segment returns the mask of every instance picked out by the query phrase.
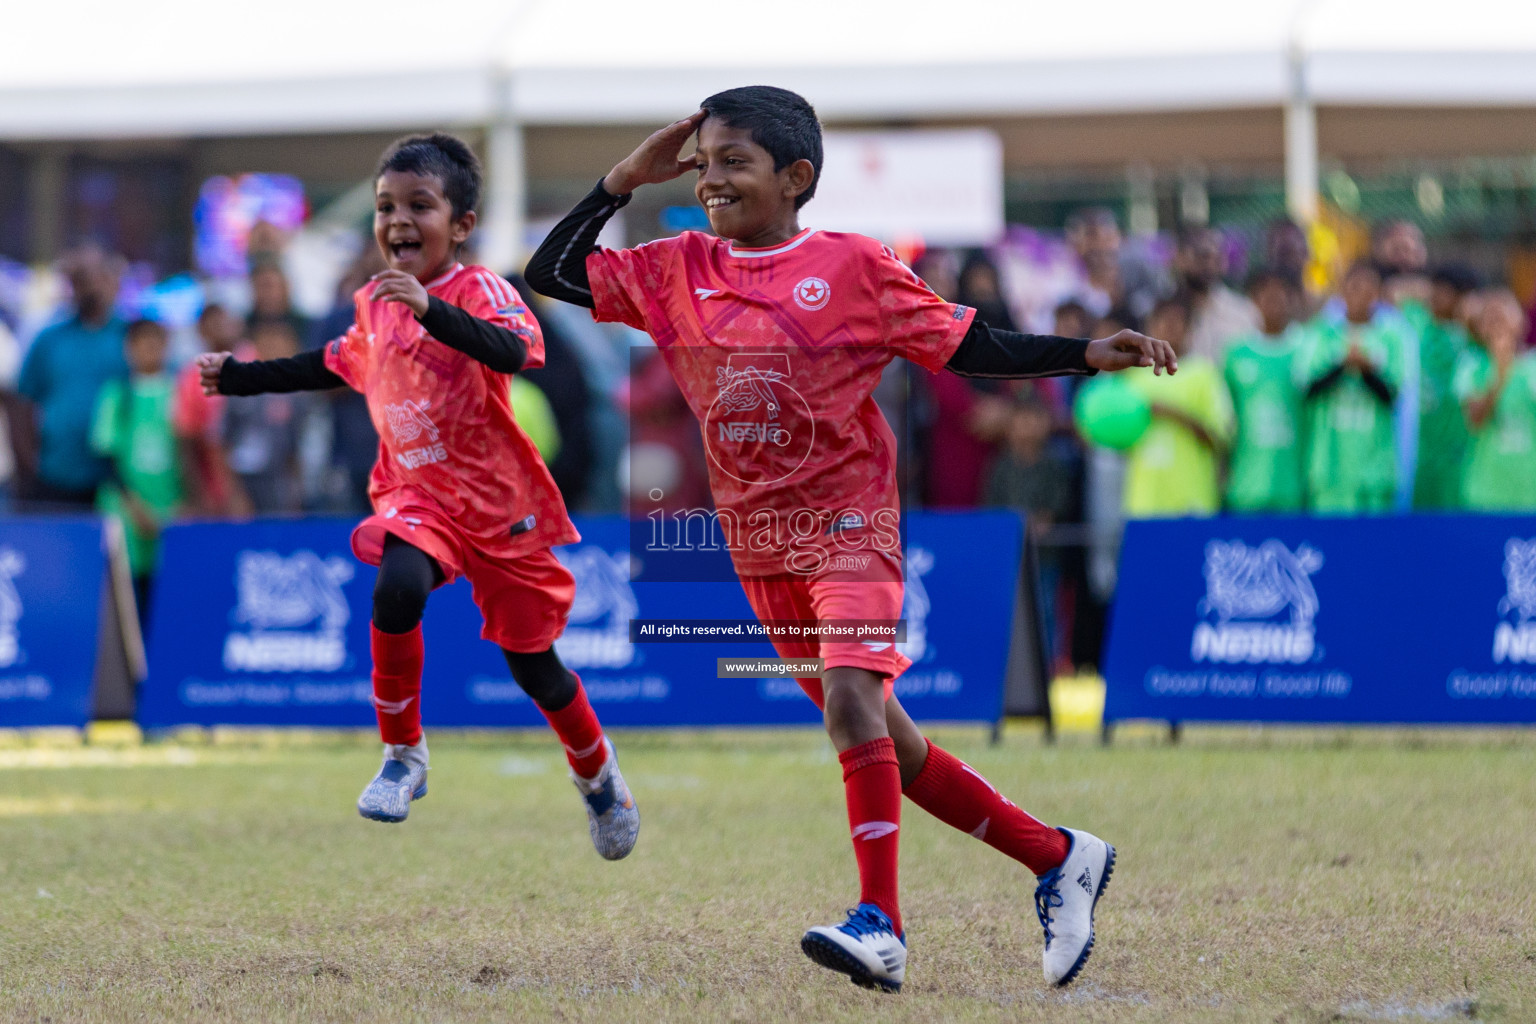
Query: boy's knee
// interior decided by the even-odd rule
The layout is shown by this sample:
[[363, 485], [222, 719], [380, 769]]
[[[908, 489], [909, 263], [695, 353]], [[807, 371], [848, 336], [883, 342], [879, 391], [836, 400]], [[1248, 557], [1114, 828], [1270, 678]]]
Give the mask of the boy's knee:
[[866, 670], [850, 668], [834, 668], [827, 671], [823, 679], [825, 725], [835, 744], [842, 748], [889, 735], [885, 719], [884, 680], [877, 674]]
[[552, 647], [547, 651], [532, 653], [519, 653], [503, 649], [503, 654], [515, 681], [540, 708], [549, 711], [557, 711], [569, 705], [576, 698], [577, 680], [565, 667]]
[[428, 594], [417, 587], [394, 583], [381, 576], [373, 591], [373, 623], [380, 631], [388, 633], [406, 633], [415, 628], [422, 619]]

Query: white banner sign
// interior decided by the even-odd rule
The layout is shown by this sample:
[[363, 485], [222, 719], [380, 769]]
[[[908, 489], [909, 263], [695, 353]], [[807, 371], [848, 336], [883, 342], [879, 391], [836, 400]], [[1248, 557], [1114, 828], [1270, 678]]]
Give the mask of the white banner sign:
[[861, 132], [829, 132], [825, 134], [823, 170], [816, 195], [802, 217], [802, 223], [826, 230], [858, 232], [892, 242], [918, 238], [931, 245], [986, 245], [996, 242], [1004, 232], [1002, 143], [995, 133], [982, 129]]

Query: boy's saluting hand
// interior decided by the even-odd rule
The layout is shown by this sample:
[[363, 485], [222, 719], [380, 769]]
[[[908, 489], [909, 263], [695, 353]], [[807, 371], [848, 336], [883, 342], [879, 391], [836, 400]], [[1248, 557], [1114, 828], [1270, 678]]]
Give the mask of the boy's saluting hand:
[[428, 294], [425, 288], [416, 277], [402, 270], [385, 270], [375, 275], [372, 279], [376, 284], [371, 297], [377, 301], [392, 301], [402, 303], [408, 307], [419, 317], [426, 314], [428, 307]]
[[1113, 372], [1134, 367], [1151, 367], [1155, 375], [1166, 371], [1170, 374], [1177, 373], [1177, 356], [1169, 342], [1128, 330], [1121, 330], [1111, 337], [1089, 341], [1084, 360], [1094, 369]]
[[614, 167], [604, 179], [603, 188], [611, 195], [618, 196], [632, 192], [641, 185], [661, 183], [672, 180], [696, 168], [694, 157], [680, 158], [679, 153], [707, 115], [705, 110], [700, 110], [688, 117], [673, 123], [652, 134], [629, 156]]

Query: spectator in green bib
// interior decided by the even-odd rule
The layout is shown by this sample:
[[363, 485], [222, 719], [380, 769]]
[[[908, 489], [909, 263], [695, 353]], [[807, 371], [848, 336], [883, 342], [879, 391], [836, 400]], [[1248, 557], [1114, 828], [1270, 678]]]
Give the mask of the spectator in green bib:
[[1393, 509], [1398, 474], [1393, 405], [1401, 382], [1405, 343], [1393, 319], [1374, 317], [1381, 293], [1381, 273], [1368, 261], [1351, 266], [1341, 285], [1345, 317], [1339, 322], [1320, 316], [1307, 327], [1308, 338], [1301, 359], [1301, 377], [1304, 387], [1304, 425], [1307, 438], [1306, 480], [1310, 510], [1330, 514], [1385, 513]]
[[1186, 298], [1179, 296], [1158, 301], [1147, 319], [1145, 328], [1172, 345], [1180, 361], [1177, 376], [1127, 375], [1124, 382], [1142, 393], [1150, 405], [1151, 421], [1144, 434], [1128, 451], [1123, 505], [1127, 518], [1145, 518], [1213, 515], [1220, 510], [1220, 469], [1231, 427], [1230, 401], [1218, 369], [1208, 358], [1189, 352], [1191, 306]]
[[1276, 270], [1262, 269], [1251, 275], [1247, 291], [1262, 317], [1261, 330], [1238, 339], [1227, 351], [1223, 375], [1233, 404], [1236, 426], [1226, 491], [1227, 509], [1245, 513], [1283, 513], [1303, 510], [1305, 494], [1301, 438], [1302, 394], [1297, 382], [1299, 359], [1303, 349], [1304, 333], [1294, 317], [1303, 299], [1298, 280]]
[[183, 481], [171, 414], [176, 381], [165, 365], [168, 335], [163, 325], [146, 318], [128, 325], [124, 346], [130, 376], [108, 382], [101, 390], [91, 430], [91, 447], [108, 462], [107, 481], [98, 491], [97, 507], [123, 522], [141, 624], [147, 621], [149, 592], [157, 563], [160, 529], [176, 512], [183, 498]]
[[1522, 350], [1526, 319], [1520, 304], [1512, 293], [1501, 288], [1484, 296], [1474, 324], [1473, 344], [1467, 346], [1456, 369], [1455, 388], [1470, 435], [1462, 486], [1464, 507], [1478, 511], [1521, 512], [1536, 511], [1536, 353]]
[[1467, 427], [1453, 388], [1457, 366], [1470, 342], [1459, 316], [1464, 297], [1478, 289], [1477, 273], [1463, 263], [1448, 263], [1434, 269], [1430, 275], [1428, 302], [1406, 299], [1398, 306], [1418, 336], [1420, 377], [1418, 409], [1418, 440], [1413, 502], [1415, 510], [1438, 511], [1458, 509], [1462, 503], [1462, 475], [1468, 438]]

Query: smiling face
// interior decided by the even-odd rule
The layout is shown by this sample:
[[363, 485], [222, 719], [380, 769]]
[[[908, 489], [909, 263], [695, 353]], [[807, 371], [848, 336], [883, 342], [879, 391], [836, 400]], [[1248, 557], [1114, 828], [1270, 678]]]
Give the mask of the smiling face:
[[450, 201], [445, 197], [442, 182], [437, 176], [390, 170], [377, 179], [374, 230], [376, 242], [389, 268], [409, 273], [425, 284], [450, 268], [457, 257], [458, 249], [467, 239], [475, 224], [476, 214], [470, 210], [455, 218]]
[[808, 188], [815, 174], [809, 160], [797, 160], [776, 172], [773, 157], [766, 149], [752, 140], [750, 131], [732, 127], [713, 117], [705, 119], [698, 132], [696, 197], [705, 208], [714, 234], [753, 247], [773, 246], [794, 236], [799, 230], [795, 198]]

